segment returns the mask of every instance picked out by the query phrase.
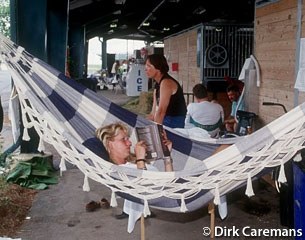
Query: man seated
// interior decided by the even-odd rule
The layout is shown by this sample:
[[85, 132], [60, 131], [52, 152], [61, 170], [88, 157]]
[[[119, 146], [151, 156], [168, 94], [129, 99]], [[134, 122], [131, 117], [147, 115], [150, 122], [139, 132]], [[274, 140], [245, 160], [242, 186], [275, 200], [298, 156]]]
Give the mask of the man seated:
[[185, 121], [185, 128], [199, 127], [207, 131], [213, 138], [217, 137], [224, 120], [224, 114], [223, 107], [219, 104], [214, 102], [210, 102], [208, 98], [208, 93], [206, 87], [202, 84], [196, 84], [193, 88], [193, 92], [195, 100], [195, 103], [190, 103], [187, 107], [187, 113]]
[[227, 95], [230, 101], [232, 102], [231, 113], [228, 119], [227, 118], [224, 122], [226, 130], [230, 132], [235, 132], [237, 128], [237, 123], [235, 119], [236, 113], [239, 109], [240, 110], [244, 111], [245, 109], [244, 101], [241, 97], [241, 93], [239, 88], [237, 85], [231, 84], [233, 85], [229, 85], [227, 89]]

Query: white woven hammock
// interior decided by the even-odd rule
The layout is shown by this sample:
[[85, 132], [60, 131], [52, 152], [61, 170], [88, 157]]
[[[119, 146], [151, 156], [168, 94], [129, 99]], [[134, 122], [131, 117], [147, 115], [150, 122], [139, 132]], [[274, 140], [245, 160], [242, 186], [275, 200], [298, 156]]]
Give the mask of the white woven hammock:
[[[148, 120], [127, 111], [77, 84], [74, 80], [65, 77], [59, 72], [39, 59], [35, 58], [23, 49], [2, 36], [1, 41], [1, 52], [2, 60], [8, 65], [21, 106], [24, 127], [23, 140], [30, 140], [27, 130], [34, 127], [40, 138], [38, 151], [44, 151], [44, 142], [51, 143], [61, 156], [60, 171], [66, 170], [65, 163], [67, 161], [77, 166], [84, 174], [84, 190], [89, 191], [88, 177], [108, 187], [112, 191], [111, 206], [116, 206], [116, 193], [127, 199], [144, 203], [144, 215], [149, 214], [149, 206], [155, 207], [169, 211], [182, 212], [195, 210], [205, 205], [213, 199], [215, 204], [219, 203], [220, 196], [229, 192], [241, 186], [247, 185], [245, 193], [249, 196], [253, 195], [252, 180], [277, 166], [281, 166], [279, 181], [285, 182], [284, 164], [291, 159], [300, 160], [296, 155], [303, 147], [305, 141], [304, 116], [305, 104], [301, 105], [251, 135], [235, 139], [236, 143], [216, 155], [210, 156], [219, 144], [234, 140], [215, 140], [211, 143], [196, 141], [185, 137], [171, 129], [167, 129], [169, 138], [173, 141], [174, 148], [172, 153], [174, 161], [175, 172], [163, 172], [161, 161], [156, 161], [155, 166], [159, 168], [160, 172], [139, 170], [116, 165], [104, 160], [102, 155], [94, 151], [101, 147], [94, 137], [94, 131], [99, 126], [117, 121], [124, 121], [132, 130], [136, 126], [151, 124]], [[130, 138], [135, 142], [134, 130]]]

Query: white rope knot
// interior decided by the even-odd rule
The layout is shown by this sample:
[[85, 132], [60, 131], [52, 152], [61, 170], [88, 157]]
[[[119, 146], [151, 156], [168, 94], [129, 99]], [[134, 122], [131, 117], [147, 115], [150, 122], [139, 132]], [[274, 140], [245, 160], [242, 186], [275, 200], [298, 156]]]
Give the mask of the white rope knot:
[[252, 174], [248, 173], [247, 185], [245, 193], [248, 197], [254, 196], [255, 195], [253, 189], [251, 177], [251, 175]]
[[147, 217], [148, 215], [152, 215], [151, 214], [148, 204], [148, 200], [146, 199], [144, 199], [144, 210], [143, 211], [144, 217]]
[[110, 206], [113, 207], [117, 207], [118, 206], [116, 198], [116, 193], [113, 191], [112, 190], [111, 197]]
[[65, 162], [65, 158], [63, 157], [62, 156], [60, 162], [59, 166], [61, 173], [67, 170]]
[[90, 191], [89, 180], [88, 182], [88, 177], [86, 174], [84, 178], [83, 191], [85, 191], [89, 192]]
[[185, 198], [183, 194], [181, 197], [181, 204], [180, 211], [184, 213], [187, 211], [188, 211], [188, 210], [185, 203]]
[[278, 182], [283, 183], [287, 182], [287, 180], [285, 174], [284, 165], [282, 161], [280, 168], [279, 177], [278, 178]]
[[25, 49], [23, 47], [19, 46], [17, 48], [17, 53], [19, 53], [21, 55]]
[[30, 137], [28, 133], [28, 129], [25, 127], [24, 127], [22, 140], [27, 141], [31, 140], [30, 139]]
[[44, 152], [45, 150], [44, 142], [43, 141], [42, 137], [40, 137], [39, 144], [37, 150], [40, 152]]
[[301, 153], [298, 153], [298, 155], [297, 153], [293, 159], [295, 162], [300, 162], [302, 159]]
[[216, 205], [220, 204], [220, 197], [219, 188], [219, 184], [217, 183], [215, 188], [214, 197], [214, 204]]

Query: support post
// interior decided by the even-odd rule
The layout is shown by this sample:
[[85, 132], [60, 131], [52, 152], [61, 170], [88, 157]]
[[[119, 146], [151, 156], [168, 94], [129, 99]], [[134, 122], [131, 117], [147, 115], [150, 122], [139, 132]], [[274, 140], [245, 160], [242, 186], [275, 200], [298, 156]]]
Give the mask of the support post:
[[215, 233], [215, 206], [213, 202], [210, 202], [208, 206], [208, 212], [210, 215], [210, 232], [211, 230], [210, 237], [212, 239], [214, 239]]
[[67, 50], [68, 34], [68, 0], [53, 0], [47, 2], [47, 40], [47, 62], [61, 72], [66, 73]]
[[86, 45], [85, 38], [85, 27], [83, 26], [77, 26], [71, 25], [73, 26], [69, 26], [68, 42], [70, 55], [70, 62], [69, 60], [70, 68], [70, 74], [72, 78], [76, 80], [79, 79], [83, 79], [84, 77], [84, 56], [86, 51], [85, 49]]
[[145, 221], [144, 223], [145, 219], [143, 213], [141, 216], [141, 240], [145, 240]]

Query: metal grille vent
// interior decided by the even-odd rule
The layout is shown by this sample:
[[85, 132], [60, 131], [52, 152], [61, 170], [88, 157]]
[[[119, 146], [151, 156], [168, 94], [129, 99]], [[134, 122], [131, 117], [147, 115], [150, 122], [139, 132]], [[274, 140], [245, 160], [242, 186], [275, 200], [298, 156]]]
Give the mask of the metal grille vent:
[[219, 80], [223, 80], [226, 75], [234, 79], [238, 77], [246, 58], [250, 57], [252, 53], [253, 43], [253, 25], [240, 25], [218, 24], [203, 25], [203, 53], [204, 69], [203, 73], [204, 81]]

